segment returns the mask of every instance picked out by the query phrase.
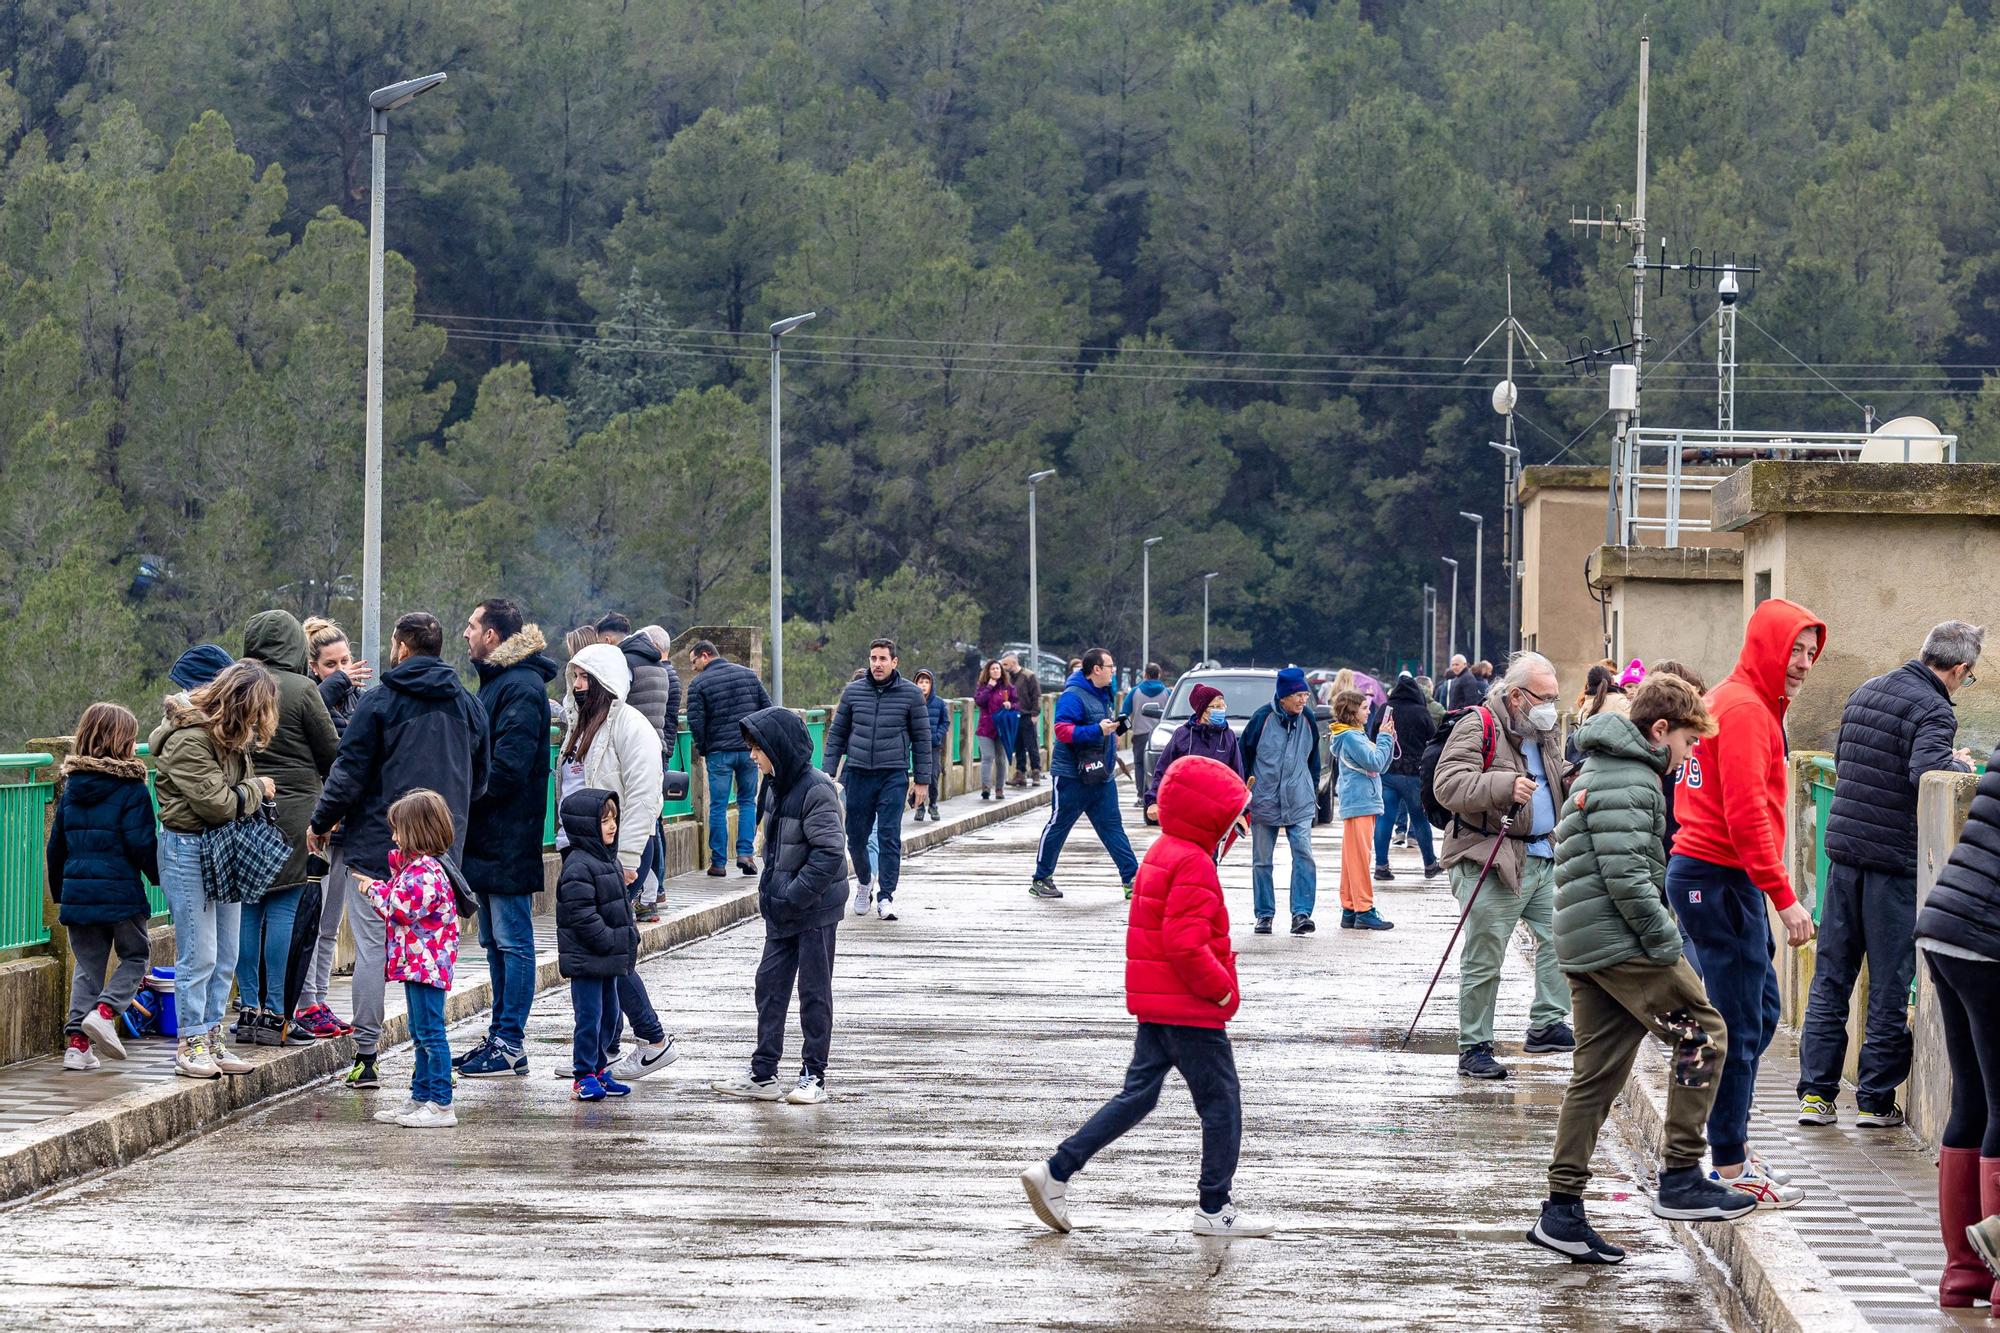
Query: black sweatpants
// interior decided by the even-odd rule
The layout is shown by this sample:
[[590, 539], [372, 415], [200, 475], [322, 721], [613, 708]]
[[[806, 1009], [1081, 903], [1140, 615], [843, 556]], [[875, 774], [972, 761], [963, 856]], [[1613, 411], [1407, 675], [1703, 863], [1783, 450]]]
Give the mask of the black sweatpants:
[[751, 1076], [759, 1081], [774, 1077], [783, 1051], [787, 1020], [795, 982], [803, 1037], [802, 1072], [824, 1080], [830, 1046], [833, 1015], [831, 985], [837, 925], [827, 925], [780, 937], [768, 937], [755, 980], [755, 999], [758, 1017], [758, 1040], [751, 1064]]
[[1942, 1148], [1977, 1149], [1983, 1158], [2000, 1158], [2000, 963], [1948, 956], [1927, 950], [1923, 954], [1936, 987], [1951, 1077], [1950, 1114], [1940, 1140]]

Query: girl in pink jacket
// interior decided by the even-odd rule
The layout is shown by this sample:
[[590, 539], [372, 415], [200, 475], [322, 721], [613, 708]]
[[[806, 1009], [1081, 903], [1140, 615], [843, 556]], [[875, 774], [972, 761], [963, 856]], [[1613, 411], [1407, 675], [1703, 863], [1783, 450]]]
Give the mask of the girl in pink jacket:
[[386, 922], [385, 979], [403, 982], [415, 1061], [410, 1099], [403, 1107], [376, 1112], [375, 1120], [413, 1128], [445, 1128], [457, 1125], [452, 1103], [452, 1073], [444, 1010], [458, 951], [457, 907], [452, 885], [438, 858], [448, 854], [455, 834], [450, 809], [438, 792], [416, 788], [392, 803], [387, 815], [395, 850], [389, 854], [390, 880], [362, 880], [362, 890]]

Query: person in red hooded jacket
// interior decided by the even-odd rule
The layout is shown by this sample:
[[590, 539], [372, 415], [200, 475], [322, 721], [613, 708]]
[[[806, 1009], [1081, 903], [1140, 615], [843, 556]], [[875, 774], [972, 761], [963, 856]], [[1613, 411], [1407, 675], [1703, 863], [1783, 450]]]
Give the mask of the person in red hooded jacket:
[[1155, 1108], [1167, 1073], [1178, 1068], [1186, 1081], [1204, 1131], [1198, 1205], [1191, 1228], [1198, 1235], [1233, 1237], [1270, 1235], [1274, 1225], [1237, 1212], [1230, 1195], [1241, 1139], [1240, 1090], [1226, 1024], [1240, 1004], [1235, 955], [1216, 862], [1248, 804], [1248, 787], [1226, 764], [1190, 754], [1164, 775], [1157, 797], [1161, 835], [1148, 851], [1135, 877], [1126, 944], [1126, 1007], [1139, 1020], [1133, 1055], [1123, 1089], [1059, 1146], [1052, 1158], [1029, 1167], [1020, 1178], [1032, 1208], [1044, 1223], [1060, 1233], [1071, 1229], [1066, 1196], [1068, 1182], [1094, 1155], [1139, 1124]]
[[1776, 1177], [1747, 1147], [1748, 1119], [1761, 1057], [1775, 1034], [1781, 1004], [1765, 900], [1777, 911], [1791, 947], [1800, 947], [1813, 937], [1813, 918], [1792, 891], [1783, 857], [1786, 834], [1786, 711], [1825, 646], [1826, 625], [1798, 603], [1774, 598], [1757, 605], [1749, 620], [1737, 666], [1705, 700], [1718, 731], [1695, 744], [1682, 771], [1674, 805], [1679, 826], [1668, 867], [1666, 891], [1690, 947], [1689, 957], [1727, 1028], [1728, 1050], [1707, 1127], [1714, 1179], [1751, 1195], [1762, 1208], [1788, 1208], [1803, 1199], [1803, 1191]]

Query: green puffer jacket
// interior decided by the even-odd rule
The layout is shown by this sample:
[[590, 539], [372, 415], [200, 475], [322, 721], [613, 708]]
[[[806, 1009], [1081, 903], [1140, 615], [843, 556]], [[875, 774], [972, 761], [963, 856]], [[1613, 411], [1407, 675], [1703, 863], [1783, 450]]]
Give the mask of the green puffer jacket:
[[1670, 755], [1651, 746], [1628, 717], [1607, 711], [1587, 720], [1574, 735], [1585, 762], [1571, 789], [1584, 799], [1570, 799], [1556, 831], [1556, 908], [1554, 930], [1559, 965], [1565, 972], [1588, 973], [1636, 958], [1661, 966], [1673, 965], [1682, 955], [1681, 933], [1665, 898], [1664, 803], [1661, 781]]

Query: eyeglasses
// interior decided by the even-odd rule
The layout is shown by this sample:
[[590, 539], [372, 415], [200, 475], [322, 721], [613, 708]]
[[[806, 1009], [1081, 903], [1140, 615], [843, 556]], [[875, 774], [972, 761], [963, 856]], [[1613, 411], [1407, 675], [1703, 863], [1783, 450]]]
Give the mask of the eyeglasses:
[[1548, 703], [1555, 702], [1559, 697], [1559, 691], [1543, 695], [1523, 686], [1517, 688], [1524, 694], [1537, 703]]

